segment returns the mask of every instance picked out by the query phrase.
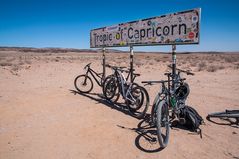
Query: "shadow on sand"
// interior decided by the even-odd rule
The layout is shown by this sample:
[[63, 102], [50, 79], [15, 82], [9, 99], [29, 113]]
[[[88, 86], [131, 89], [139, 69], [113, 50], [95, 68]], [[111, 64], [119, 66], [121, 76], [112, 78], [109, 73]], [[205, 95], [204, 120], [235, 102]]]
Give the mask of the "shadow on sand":
[[207, 115], [206, 119], [211, 122], [218, 125], [226, 125], [230, 126], [234, 128], [239, 128], [239, 119], [237, 118], [217, 118], [213, 117], [215, 118], [211, 118], [208, 116]]
[[71, 90], [69, 91], [75, 95], [80, 95], [88, 98], [92, 100], [98, 102], [95, 104], [101, 103], [99, 104], [103, 104], [107, 106], [112, 109], [114, 109], [121, 112], [125, 114], [133, 117], [129, 112], [127, 106], [126, 107], [123, 103], [119, 103], [115, 104], [105, 99], [104, 98], [102, 94], [98, 93], [81, 93], [75, 90]]
[[137, 126], [137, 128], [128, 128], [123, 126], [117, 125], [119, 127], [123, 129], [133, 131], [137, 133], [138, 134], [136, 138], [135, 139], [135, 146], [140, 150], [147, 153], [154, 153], [159, 152], [163, 150], [163, 148], [160, 148], [157, 138], [157, 132], [155, 126], [150, 125], [149, 119], [149, 115], [147, 115], [145, 119], [141, 120]]
[[[147, 153], [153, 153], [158, 152], [162, 150], [163, 149], [159, 147], [159, 144], [157, 140], [157, 135], [156, 128], [150, 124], [149, 119], [150, 121], [150, 116], [148, 113], [145, 118], [138, 123], [137, 128], [128, 128], [123, 126], [117, 125], [120, 128], [127, 130], [133, 131], [137, 133], [138, 134], [135, 140], [135, 146], [140, 150]], [[121, 112], [125, 114], [133, 117], [129, 112], [127, 107], [122, 103], [119, 103], [115, 104], [103, 98], [103, 95], [98, 93], [81, 93], [75, 90], [71, 90], [69, 91], [75, 95], [80, 95], [88, 98], [92, 100], [105, 105], [112, 109], [114, 109]]]

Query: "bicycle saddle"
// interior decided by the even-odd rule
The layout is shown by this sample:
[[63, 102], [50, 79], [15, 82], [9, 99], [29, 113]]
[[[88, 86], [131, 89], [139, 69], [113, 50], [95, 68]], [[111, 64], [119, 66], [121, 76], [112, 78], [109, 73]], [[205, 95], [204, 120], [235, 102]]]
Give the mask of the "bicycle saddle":
[[85, 70], [86, 67], [90, 67], [91, 63], [88, 63], [84, 68]]
[[141, 74], [136, 73], [132, 73], [136, 76], [140, 76]]

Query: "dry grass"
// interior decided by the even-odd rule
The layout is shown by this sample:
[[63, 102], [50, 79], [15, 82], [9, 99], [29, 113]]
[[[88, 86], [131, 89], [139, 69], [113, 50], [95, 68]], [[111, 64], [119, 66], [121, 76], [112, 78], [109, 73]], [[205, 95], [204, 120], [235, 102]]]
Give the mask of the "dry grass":
[[229, 56], [224, 56], [225, 63], [226, 62], [231, 63], [235, 62], [238, 62], [239, 61], [239, 57], [237, 56], [227, 55]]

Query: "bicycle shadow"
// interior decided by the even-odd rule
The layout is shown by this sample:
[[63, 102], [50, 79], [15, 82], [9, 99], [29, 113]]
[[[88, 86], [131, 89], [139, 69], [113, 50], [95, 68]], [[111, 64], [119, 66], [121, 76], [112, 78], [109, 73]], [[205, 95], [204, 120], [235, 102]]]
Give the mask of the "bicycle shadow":
[[127, 107], [124, 105], [122, 104], [124, 103], [119, 103], [115, 104], [103, 98], [103, 95], [99, 93], [82, 93], [75, 90], [68, 90], [75, 95], [77, 95], [77, 94], [88, 98], [97, 102], [96, 104], [103, 104], [107, 106], [112, 109], [114, 109], [123, 113], [132, 117], [133, 117], [129, 112]]
[[120, 128], [136, 132], [138, 134], [136, 138], [135, 139], [135, 146], [140, 150], [147, 153], [154, 153], [159, 152], [163, 150], [164, 149], [160, 147], [158, 142], [157, 139], [157, 132], [155, 127], [150, 125], [149, 121], [149, 117], [147, 116], [145, 119], [141, 120], [137, 126], [137, 128], [128, 128], [124, 126], [116, 125]]
[[[152, 153], [159, 152], [164, 149], [159, 147], [159, 143], [157, 141], [157, 133], [156, 128], [151, 126], [149, 122], [150, 120], [150, 114], [146, 114], [146, 117], [142, 120], [141, 120], [137, 126], [137, 128], [128, 128], [123, 126], [117, 125], [120, 128], [133, 131], [137, 133], [138, 135], [135, 140], [135, 146], [140, 150], [147, 153]], [[75, 95], [81, 95], [97, 102], [96, 104], [99, 103], [103, 104], [107, 106], [112, 109], [114, 109], [132, 117], [137, 118], [131, 115], [128, 110], [126, 106], [121, 103], [119, 103], [115, 104], [110, 102], [103, 98], [103, 95], [102, 95], [98, 93], [82, 93], [75, 90], [68, 90]]]

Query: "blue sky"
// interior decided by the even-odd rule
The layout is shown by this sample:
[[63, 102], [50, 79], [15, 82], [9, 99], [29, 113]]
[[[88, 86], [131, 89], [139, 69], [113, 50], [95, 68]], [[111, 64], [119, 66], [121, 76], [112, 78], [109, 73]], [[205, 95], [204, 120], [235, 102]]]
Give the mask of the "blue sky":
[[[89, 0], [17, 0], [0, 0], [0, 46], [44, 47], [55, 47], [88, 49], [90, 46], [90, 30], [96, 28], [113, 25], [124, 22], [162, 15], [169, 13], [181, 11], [199, 7], [202, 8], [201, 21], [200, 45], [192, 45], [178, 46], [177, 51], [239, 51], [239, 0], [119, 0], [115, 1], [111, 0], [101, 0], [97, 1]], [[149, 47], [135, 47], [136, 50], [159, 51], [171, 51], [171, 46], [153, 46]], [[126, 50], [129, 48], [121, 48], [120, 49]]]

